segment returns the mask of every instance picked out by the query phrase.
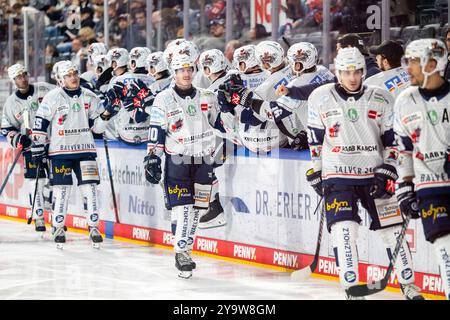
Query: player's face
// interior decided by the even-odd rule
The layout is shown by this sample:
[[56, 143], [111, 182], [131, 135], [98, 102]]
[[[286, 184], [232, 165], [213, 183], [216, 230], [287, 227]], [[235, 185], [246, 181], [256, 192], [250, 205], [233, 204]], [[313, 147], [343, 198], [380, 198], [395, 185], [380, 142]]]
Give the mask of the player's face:
[[423, 85], [424, 77], [420, 63], [420, 59], [418, 58], [404, 58], [404, 63], [410, 76], [411, 85], [415, 86], [419, 86]]
[[71, 71], [71, 72], [64, 76], [65, 87], [70, 90], [74, 90], [78, 88], [80, 84], [80, 80], [79, 76], [78, 71]]
[[175, 75], [175, 83], [180, 87], [189, 87], [192, 85], [194, 70], [192, 67], [187, 67], [176, 70]]
[[376, 56], [376, 61], [380, 69], [380, 70], [385, 71], [383, 64], [383, 56], [379, 54], [377, 55]]
[[29, 77], [27, 72], [25, 72], [15, 77], [14, 80], [16, 87], [20, 90], [26, 90], [29, 86]]
[[245, 62], [239, 62], [239, 69], [241, 72], [245, 72], [246, 70], [246, 66]]
[[362, 68], [357, 70], [345, 71], [340, 71], [341, 85], [346, 89], [351, 92], [357, 91], [361, 86], [363, 77], [363, 72]]

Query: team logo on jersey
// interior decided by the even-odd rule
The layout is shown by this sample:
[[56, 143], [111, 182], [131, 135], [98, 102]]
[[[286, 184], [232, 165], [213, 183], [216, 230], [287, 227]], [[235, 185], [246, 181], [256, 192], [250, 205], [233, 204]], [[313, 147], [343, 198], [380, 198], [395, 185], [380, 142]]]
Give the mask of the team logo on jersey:
[[81, 105], [77, 102], [72, 105], [72, 110], [76, 112], [79, 112], [81, 109]]
[[59, 118], [58, 117], [58, 121], [57, 124], [59, 125], [63, 125], [67, 117], [67, 115], [65, 114], [63, 115]]
[[359, 115], [357, 110], [354, 108], [350, 108], [347, 113], [348, 116], [350, 121], [355, 122], [359, 119]]
[[172, 132], [176, 132], [180, 130], [182, 128], [183, 124], [183, 119], [178, 119], [176, 122], [170, 125], [170, 131]]
[[422, 116], [421, 112], [417, 112], [406, 116], [402, 118], [402, 121], [405, 125], [409, 123], [418, 121], [422, 120]]
[[437, 112], [435, 111], [437, 110], [430, 110], [432, 111], [428, 111], [428, 115], [430, 122], [434, 125], [436, 125], [438, 122], [439, 121]]
[[340, 130], [340, 125], [341, 124], [337, 123], [335, 124], [330, 128], [329, 129], [329, 136], [330, 138], [334, 138], [337, 137]]
[[197, 112], [197, 110], [195, 106], [193, 105], [189, 105], [187, 109], [187, 113], [191, 116], [195, 116]]
[[368, 113], [368, 118], [373, 119], [374, 119], [374, 120], [378, 118], [379, 116], [378, 112], [375, 110], [369, 110]]
[[30, 106], [31, 110], [33, 111], [37, 111], [37, 110], [39, 106], [37, 102], [33, 101]]

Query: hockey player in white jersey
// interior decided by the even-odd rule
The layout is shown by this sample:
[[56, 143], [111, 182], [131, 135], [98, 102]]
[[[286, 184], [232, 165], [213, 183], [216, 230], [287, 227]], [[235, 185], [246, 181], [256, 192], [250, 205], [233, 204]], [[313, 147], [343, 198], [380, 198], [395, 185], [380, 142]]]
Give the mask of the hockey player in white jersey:
[[[200, 55], [199, 64], [202, 71], [212, 83], [208, 90], [215, 92], [217, 92], [219, 86], [223, 84], [227, 78], [227, 74], [228, 66], [225, 55], [219, 50], [215, 49], [211, 49], [204, 52]], [[204, 215], [200, 217], [199, 224], [199, 229], [218, 227], [226, 225], [226, 219], [223, 208], [220, 201], [219, 190], [219, 182], [214, 172], [213, 175], [214, 182], [213, 180], [209, 209]], [[225, 151], [226, 142], [224, 138], [218, 137], [216, 139], [216, 152], [222, 161], [218, 161], [213, 165], [215, 169], [223, 164], [223, 162], [226, 158], [226, 149]]]
[[[364, 56], [355, 48], [344, 48], [339, 50], [338, 54], [334, 61], [338, 83], [326, 84], [314, 91], [308, 101], [308, 123], [311, 158], [313, 166], [307, 173], [307, 179], [319, 195], [323, 196], [327, 222], [327, 228], [330, 233], [341, 284], [346, 291], [347, 299], [356, 298], [349, 295], [347, 289], [358, 284], [359, 279], [357, 245], [358, 229], [362, 220], [358, 212], [358, 200], [367, 211], [371, 221], [369, 229], [377, 232], [385, 245], [388, 256], [393, 252], [403, 220], [397, 208], [397, 199], [393, 196], [395, 191], [395, 182], [397, 178], [393, 126], [393, 98], [387, 91], [376, 87], [367, 87], [362, 84], [366, 71]], [[396, 274], [403, 293], [407, 299], [423, 299], [414, 283], [414, 274], [411, 255], [406, 241], [404, 241], [395, 264]]]
[[245, 87], [251, 90], [255, 89], [265, 81], [269, 75], [267, 71], [262, 70], [259, 64], [259, 60], [257, 59], [255, 49], [255, 45], [247, 45], [234, 50], [233, 61], [236, 68], [239, 72], [241, 78], [242, 78]]
[[38, 82], [30, 85], [28, 71], [21, 64], [14, 64], [8, 68], [8, 75], [10, 79], [14, 84], [16, 91], [6, 99], [3, 109], [3, 113], [1, 121], [1, 134], [6, 137], [7, 141], [13, 148], [21, 151], [24, 159], [24, 175], [27, 186], [29, 199], [31, 208], [33, 204], [36, 176], [39, 175], [37, 182], [36, 197], [34, 205], [34, 212], [31, 213], [35, 222], [35, 231], [42, 232], [46, 230], [44, 218], [44, 188], [47, 179], [48, 165], [37, 167], [32, 161], [30, 148], [32, 143], [31, 136], [33, 122], [40, 104], [47, 93], [55, 87], [53, 85], [43, 82]]
[[88, 70], [82, 74], [81, 74], [80, 78], [87, 82], [89, 82], [92, 86], [96, 87], [97, 78], [95, 70], [94, 62], [94, 58], [99, 55], [106, 55], [108, 51], [107, 47], [104, 43], [96, 42], [97, 43], [93, 43], [88, 47], [87, 54], [87, 62]]
[[[128, 103], [131, 92], [127, 87], [133, 82], [140, 80], [149, 88], [154, 80], [148, 73], [146, 65], [150, 50], [143, 47], [136, 47], [131, 50], [129, 56], [129, 65], [133, 72], [126, 72], [112, 79], [106, 94], [107, 99], [105, 109], [98, 121], [97, 131], [102, 131], [101, 127], [106, 129], [111, 125], [107, 123], [112, 121], [116, 132], [117, 138], [128, 144], [137, 145], [144, 143], [148, 141], [149, 118], [145, 114], [141, 114], [145, 117], [139, 121], [135, 121], [137, 109], [134, 105]], [[122, 64], [125, 63], [125, 58], [123, 58]], [[114, 63], [115, 59], [110, 62]]]
[[406, 47], [404, 61], [411, 80], [411, 86], [400, 94], [395, 102], [394, 113], [394, 129], [398, 144], [399, 157], [398, 162], [399, 183], [396, 192], [401, 210], [405, 214], [415, 218], [421, 217], [425, 237], [432, 245], [435, 260], [438, 265], [446, 298], [450, 300], [450, 147], [450, 107], [450, 83], [442, 77], [447, 62], [447, 51], [443, 42], [436, 39], [422, 39], [413, 41]]
[[[80, 80], [77, 67], [69, 61], [59, 63], [57, 70], [62, 86], [51, 90], [44, 98], [36, 114], [32, 134], [32, 143], [31, 150], [34, 163], [39, 167], [49, 159], [50, 163], [50, 178], [52, 183], [55, 200], [52, 218], [52, 231], [57, 248], [62, 248], [62, 244], [66, 241], [64, 228], [72, 182], [72, 172], [76, 175], [79, 186], [88, 208], [88, 215], [87, 220], [89, 228], [89, 237], [96, 248], [103, 239], [98, 229], [99, 217], [99, 211], [97, 197], [97, 185], [100, 181], [96, 159], [96, 150], [91, 128], [97, 115], [96, 110], [99, 106], [100, 102], [99, 98], [88, 90], [80, 87]], [[48, 142], [49, 147], [45, 148]]]
[[376, 86], [388, 90], [393, 95], [394, 99], [404, 90], [410, 86], [410, 82], [408, 73], [405, 68], [401, 66], [401, 59], [404, 53], [403, 47], [399, 44], [392, 40], [387, 40], [378, 46], [370, 48], [370, 53], [376, 55], [377, 64], [382, 71], [365, 80], [364, 84]]
[[213, 167], [211, 163], [211, 156], [215, 150], [215, 130], [213, 126], [216, 120], [218, 107], [216, 98], [213, 92], [196, 88], [192, 86], [195, 63], [188, 55], [182, 54], [174, 56], [171, 62], [171, 68], [174, 72], [175, 85], [163, 91], [157, 95], [151, 109], [151, 122], [149, 134], [148, 153], [144, 160], [146, 179], [153, 184], [158, 184], [161, 180], [162, 172], [161, 167], [162, 158], [165, 153], [165, 170], [164, 174], [165, 192], [167, 196], [166, 203], [177, 214], [177, 222], [174, 245], [175, 257], [175, 265], [179, 272], [180, 277], [188, 278], [192, 276], [192, 270], [196, 268], [190, 254], [194, 244], [199, 216], [208, 209], [213, 179]]

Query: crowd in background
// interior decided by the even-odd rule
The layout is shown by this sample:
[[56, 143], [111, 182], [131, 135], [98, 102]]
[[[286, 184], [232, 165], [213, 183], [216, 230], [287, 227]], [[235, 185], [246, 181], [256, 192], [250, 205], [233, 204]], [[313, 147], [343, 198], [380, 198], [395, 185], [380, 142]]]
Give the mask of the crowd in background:
[[[31, 6], [35, 12], [43, 12], [46, 16], [38, 22], [31, 19], [30, 26], [38, 28], [42, 53], [36, 48], [29, 47], [30, 57], [45, 56], [46, 74], [47, 82], [52, 65], [58, 60], [69, 59], [77, 63], [82, 71], [86, 60], [86, 49], [92, 42], [104, 42], [104, 0], [0, 0], [0, 79], [8, 66], [7, 42], [8, 36], [8, 18], [13, 17], [14, 25], [13, 29], [14, 43], [14, 62], [23, 61], [23, 19], [22, 8]], [[251, 26], [250, 0], [233, 0], [233, 41], [225, 44], [226, 22], [226, 0], [191, 0], [189, 12], [190, 39], [194, 41], [201, 51], [216, 48], [229, 53], [239, 46], [260, 41], [271, 36], [262, 23]], [[146, 13], [146, 0], [108, 0], [108, 13], [109, 47], [123, 47], [129, 49], [138, 46], [147, 46]], [[323, 20], [322, 9], [324, 0], [287, 0], [282, 3], [281, 10], [286, 14], [288, 22], [282, 23], [278, 31], [278, 36], [293, 37], [297, 34], [306, 34], [316, 31], [321, 31]], [[151, 18], [153, 29], [151, 37], [153, 45], [152, 50], [163, 49], [169, 40], [183, 37], [183, 0], [153, 0], [153, 10]], [[369, 33], [366, 22], [369, 14], [366, 9], [375, 1], [365, 0], [331, 0], [331, 30], [340, 34], [351, 33]], [[445, 5], [446, 0], [419, 0], [415, 1], [399, 0], [391, 0], [391, 27], [401, 27], [421, 23], [423, 11], [429, 10], [428, 16], [437, 16], [438, 21], [443, 21], [441, 15], [445, 12], [439, 7]], [[204, 20], [200, 12], [204, 6]], [[423, 6], [421, 12], [417, 12], [418, 6]], [[320, 52], [320, 43], [312, 42], [317, 46]], [[36, 63], [40, 68], [44, 63]], [[42, 69], [37, 74], [42, 75]], [[373, 41], [378, 42], [379, 37]]]

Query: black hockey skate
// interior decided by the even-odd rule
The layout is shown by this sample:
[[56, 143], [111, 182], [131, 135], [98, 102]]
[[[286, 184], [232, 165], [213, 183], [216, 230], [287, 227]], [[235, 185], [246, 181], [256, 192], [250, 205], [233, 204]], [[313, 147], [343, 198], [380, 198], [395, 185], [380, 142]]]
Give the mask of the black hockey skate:
[[66, 239], [65, 232], [63, 227], [58, 228], [52, 227], [52, 232], [54, 239], [55, 244], [56, 242], [57, 248], [58, 249], [63, 249], [63, 245], [66, 241]]
[[220, 194], [216, 194], [214, 201], [210, 203], [209, 210], [200, 218], [198, 228], [201, 229], [220, 227], [225, 225], [226, 221], [223, 208], [220, 202], [219, 195]]
[[45, 232], [46, 230], [45, 222], [44, 218], [40, 218], [35, 220], [35, 231], [38, 232]]
[[407, 300], [425, 300], [425, 298], [421, 295], [420, 290], [421, 289], [413, 284], [408, 284], [406, 285], [400, 284], [400, 287], [403, 294]]
[[89, 227], [89, 239], [91, 240], [92, 244], [93, 247], [97, 249], [99, 248], [99, 244], [103, 242], [103, 238], [97, 227]]
[[187, 279], [192, 277], [192, 272], [193, 268], [192, 264], [192, 260], [187, 252], [183, 252], [179, 253], [175, 253], [175, 265], [179, 272], [178, 276], [181, 278]]
[[192, 269], [196, 269], [196, 264], [192, 259], [192, 250], [190, 250], [186, 252], [188, 254], [189, 258], [191, 261], [191, 263]]

